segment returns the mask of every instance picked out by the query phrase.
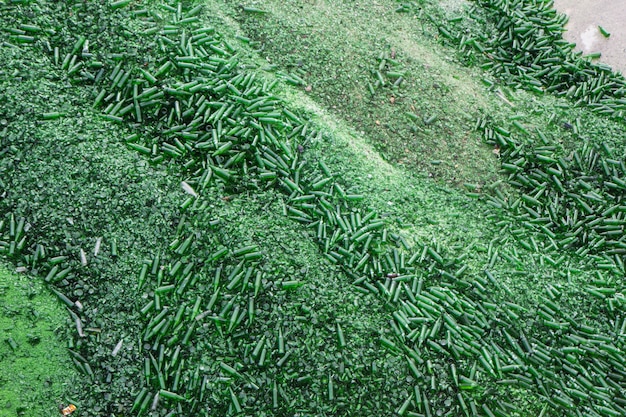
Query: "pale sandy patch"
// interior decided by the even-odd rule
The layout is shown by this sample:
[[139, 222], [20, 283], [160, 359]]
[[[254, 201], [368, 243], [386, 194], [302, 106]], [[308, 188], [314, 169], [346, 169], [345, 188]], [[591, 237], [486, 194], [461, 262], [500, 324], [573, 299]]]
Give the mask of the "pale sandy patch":
[[[622, 0], [554, 0], [554, 7], [560, 12], [564, 13], [570, 18], [566, 27], [568, 31], [564, 35], [567, 40], [577, 44], [577, 48], [587, 54], [597, 52], [602, 54], [600, 61], [611, 65], [614, 69], [626, 74], [626, 2]], [[601, 34], [598, 25], [610, 32], [610, 37], [606, 38]]]

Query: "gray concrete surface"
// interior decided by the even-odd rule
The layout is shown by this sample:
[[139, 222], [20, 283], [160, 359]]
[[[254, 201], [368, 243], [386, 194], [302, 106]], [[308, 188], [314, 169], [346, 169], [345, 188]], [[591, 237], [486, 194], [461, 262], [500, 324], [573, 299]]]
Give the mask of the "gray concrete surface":
[[[567, 32], [563, 35], [568, 41], [576, 43], [578, 50], [588, 53], [601, 52], [602, 57], [598, 60], [610, 65], [615, 69], [626, 75], [626, 0], [554, 0], [554, 6], [557, 11], [564, 13], [570, 18], [566, 26]], [[606, 38], [599, 32], [598, 25], [610, 32], [610, 37]]]

